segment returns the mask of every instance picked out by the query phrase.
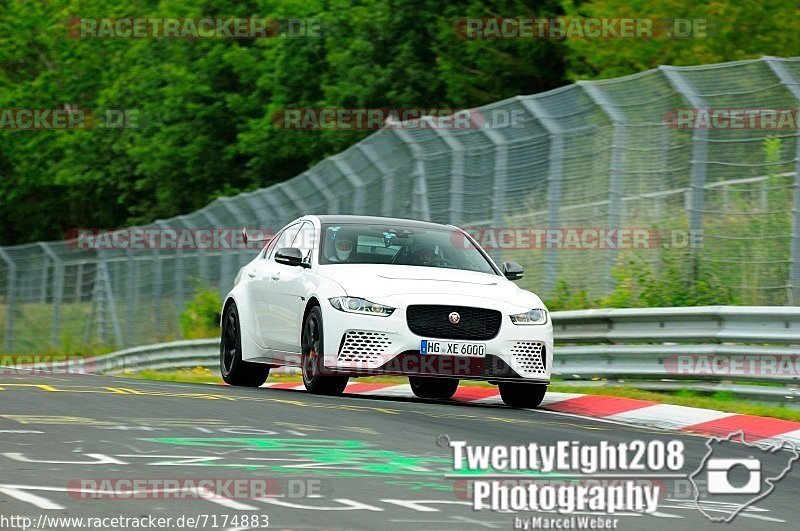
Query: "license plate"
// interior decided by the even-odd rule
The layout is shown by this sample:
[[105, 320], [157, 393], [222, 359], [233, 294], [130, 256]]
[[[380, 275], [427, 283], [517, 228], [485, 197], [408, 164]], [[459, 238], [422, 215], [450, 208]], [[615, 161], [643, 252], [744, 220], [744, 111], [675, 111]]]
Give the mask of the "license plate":
[[453, 341], [429, 340], [421, 340], [420, 351], [421, 354], [455, 355], [462, 356], [485, 357], [485, 344], [481, 343], [476, 343]]

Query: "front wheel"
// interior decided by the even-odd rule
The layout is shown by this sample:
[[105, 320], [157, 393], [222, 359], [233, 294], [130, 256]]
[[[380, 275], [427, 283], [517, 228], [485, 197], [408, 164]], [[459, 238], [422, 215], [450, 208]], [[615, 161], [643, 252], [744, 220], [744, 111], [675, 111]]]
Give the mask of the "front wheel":
[[307, 390], [312, 393], [327, 395], [340, 395], [344, 390], [348, 381], [348, 377], [342, 376], [325, 375], [325, 370], [323, 362], [324, 352], [322, 313], [318, 306], [314, 306], [309, 313], [303, 325], [302, 342], [302, 357], [301, 361], [303, 382]]
[[455, 393], [459, 384], [459, 379], [428, 377], [418, 377], [410, 376], [409, 380], [412, 391], [417, 397], [427, 399], [450, 399]]
[[266, 380], [270, 370], [270, 366], [263, 364], [246, 362], [242, 360], [242, 347], [240, 323], [236, 303], [231, 303], [226, 310], [223, 318], [220, 348], [220, 370], [223, 380], [230, 385], [252, 387], [260, 387]]
[[547, 385], [541, 384], [513, 383], [499, 383], [499, 389], [502, 400], [508, 406], [516, 408], [535, 408], [540, 405], [547, 391]]

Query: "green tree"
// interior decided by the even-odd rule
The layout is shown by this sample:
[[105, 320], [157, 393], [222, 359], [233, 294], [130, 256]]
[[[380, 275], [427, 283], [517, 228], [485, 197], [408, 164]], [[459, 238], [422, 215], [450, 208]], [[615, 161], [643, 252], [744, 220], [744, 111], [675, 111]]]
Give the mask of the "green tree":
[[797, 3], [783, 0], [750, 0], [694, 2], [679, 0], [565, 0], [564, 7], [568, 17], [652, 19], [654, 30], [675, 30], [674, 19], [699, 21], [698, 32], [689, 36], [665, 36], [663, 31], [654, 31], [654, 38], [566, 38], [566, 44], [570, 50], [569, 78], [574, 79], [607, 78], [637, 73], [664, 64], [677, 65], [696, 65], [754, 58], [764, 55], [795, 56], [800, 48], [800, 21]]

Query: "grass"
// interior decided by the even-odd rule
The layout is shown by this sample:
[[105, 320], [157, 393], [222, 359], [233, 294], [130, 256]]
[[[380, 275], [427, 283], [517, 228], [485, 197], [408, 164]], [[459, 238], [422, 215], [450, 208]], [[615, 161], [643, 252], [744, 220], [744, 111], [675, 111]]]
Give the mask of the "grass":
[[[117, 350], [113, 340], [114, 332], [110, 324], [106, 323], [105, 340], [97, 338], [97, 315], [92, 315], [91, 303], [86, 302], [61, 304], [58, 333], [60, 347], [53, 346], [53, 307], [48, 303], [16, 303], [13, 310], [13, 348], [11, 352], [6, 352], [5, 334], [7, 329], [8, 307], [4, 302], [0, 302], [0, 352], [7, 354], [65, 354], [77, 356], [99, 355]], [[156, 326], [156, 317], [152, 303], [137, 302], [130, 307], [121, 301], [117, 301], [117, 315], [120, 322], [120, 333], [125, 344], [121, 347], [175, 340], [181, 337], [174, 300], [162, 299], [158, 301], [163, 318], [159, 322], [161, 327]], [[86, 323], [92, 319], [88, 344], [84, 342]]]
[[131, 378], [175, 382], [219, 384], [223, 382], [218, 372], [214, 372], [206, 368], [198, 367], [193, 369], [186, 369], [170, 371], [165, 371], [145, 370], [137, 372], [129, 371], [123, 371], [122, 376]]
[[[567, 385], [556, 382], [550, 386], [549, 390], [555, 392], [581, 393], [653, 401], [661, 403], [709, 409], [740, 414], [762, 416], [800, 422], [800, 411], [779, 405], [769, 405], [738, 399], [729, 393], [719, 392], [711, 394], [685, 390], [672, 393], [641, 390], [624, 386], [609, 388]], [[204, 368], [170, 371], [144, 371], [137, 373], [124, 373], [125, 376], [153, 380], [221, 384], [222, 380], [217, 372]], [[357, 382], [370, 383], [403, 384], [408, 382], [407, 378], [394, 376], [360, 377]], [[271, 374], [268, 381], [273, 383], [280, 382], [292, 382], [301, 383], [300, 374]], [[491, 387], [490, 383], [479, 381], [462, 381], [460, 385]]]

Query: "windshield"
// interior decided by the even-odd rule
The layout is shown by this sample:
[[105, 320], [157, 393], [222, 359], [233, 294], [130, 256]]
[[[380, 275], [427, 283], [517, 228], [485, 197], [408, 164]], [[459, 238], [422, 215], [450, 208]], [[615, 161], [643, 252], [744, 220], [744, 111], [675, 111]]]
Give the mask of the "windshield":
[[498, 274], [486, 257], [460, 230], [443, 228], [435, 229], [413, 227], [361, 224], [323, 224], [319, 260], [320, 264], [383, 264], [446, 268]]

